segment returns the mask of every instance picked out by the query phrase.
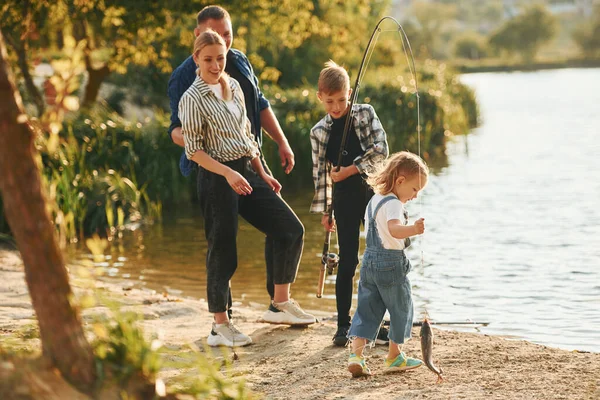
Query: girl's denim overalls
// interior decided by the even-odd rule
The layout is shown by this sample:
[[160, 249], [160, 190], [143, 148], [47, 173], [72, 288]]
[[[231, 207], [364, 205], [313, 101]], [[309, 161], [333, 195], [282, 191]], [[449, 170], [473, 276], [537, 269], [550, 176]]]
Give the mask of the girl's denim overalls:
[[411, 292], [411, 285], [407, 275], [412, 267], [403, 250], [389, 249], [384, 249], [377, 231], [376, 216], [381, 207], [389, 201], [398, 199], [391, 195], [383, 198], [372, 213], [372, 200], [368, 205], [368, 215], [369, 227], [366, 239], [367, 246], [362, 261], [358, 291], [358, 305], [348, 334], [349, 338], [358, 337], [374, 341], [376, 337], [387, 308], [390, 315], [390, 324], [389, 339], [396, 343], [404, 343], [405, 339], [410, 338], [413, 319], [413, 306]]

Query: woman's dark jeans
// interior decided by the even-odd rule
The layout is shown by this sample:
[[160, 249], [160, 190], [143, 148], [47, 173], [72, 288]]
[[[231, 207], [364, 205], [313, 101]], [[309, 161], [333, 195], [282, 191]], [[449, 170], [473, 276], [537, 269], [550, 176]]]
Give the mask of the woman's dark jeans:
[[340, 257], [336, 281], [336, 302], [338, 317], [338, 327], [349, 327], [351, 322], [350, 312], [353, 289], [353, 281], [358, 263], [360, 225], [364, 222], [364, 217], [367, 204], [373, 195], [373, 191], [364, 181], [360, 175], [353, 175], [345, 180], [335, 184], [334, 201], [333, 207], [340, 252]]
[[201, 168], [198, 174], [199, 197], [204, 217], [206, 238], [208, 242], [208, 251], [206, 260], [207, 272], [207, 293], [209, 313], [225, 312], [231, 305], [231, 296], [229, 282], [237, 268], [237, 247], [236, 242], [239, 214], [248, 222], [266, 235], [265, 252], [267, 275], [267, 289], [271, 297], [274, 298], [274, 284], [294, 283], [303, 247], [304, 227], [290, 207], [254, 172], [247, 157], [223, 163], [243, 175], [254, 189], [250, 195], [241, 196], [234, 192], [224, 177]]

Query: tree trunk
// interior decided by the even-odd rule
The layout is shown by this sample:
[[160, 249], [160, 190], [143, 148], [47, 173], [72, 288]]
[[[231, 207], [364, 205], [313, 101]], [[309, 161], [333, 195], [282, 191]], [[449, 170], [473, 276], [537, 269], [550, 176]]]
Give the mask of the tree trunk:
[[26, 279], [33, 306], [37, 316], [44, 352], [66, 378], [82, 391], [90, 392], [96, 379], [94, 359], [91, 348], [84, 335], [79, 315], [70, 304], [72, 294], [65, 265], [55, 237], [55, 233], [46, 209], [45, 197], [42, 192], [41, 177], [34, 158], [33, 134], [22, 107], [21, 99], [16, 89], [7, 59], [3, 36], [0, 31], [0, 127], [0, 189], [3, 199], [6, 218], [11, 228], [24, 262]]
[[104, 65], [104, 66], [98, 69], [94, 69], [91, 63], [92, 62], [88, 54], [85, 58], [86, 62], [86, 67], [88, 74], [88, 80], [87, 85], [85, 89], [83, 104], [87, 106], [95, 103], [102, 83], [105, 78], [110, 74], [110, 70], [108, 65]]

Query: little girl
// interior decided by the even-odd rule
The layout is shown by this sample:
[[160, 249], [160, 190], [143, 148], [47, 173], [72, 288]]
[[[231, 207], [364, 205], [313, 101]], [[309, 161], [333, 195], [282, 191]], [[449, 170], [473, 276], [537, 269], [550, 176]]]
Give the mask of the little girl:
[[348, 369], [354, 377], [371, 375], [363, 356], [363, 348], [375, 339], [387, 308], [390, 315], [389, 350], [385, 363], [385, 373], [413, 369], [422, 365], [422, 361], [408, 357], [401, 351], [402, 345], [410, 337], [413, 319], [413, 305], [411, 295], [411, 285], [406, 274], [411, 270], [411, 265], [403, 250], [410, 245], [410, 237], [424, 232], [424, 219], [419, 219], [412, 225], [408, 225], [408, 215], [402, 204], [414, 199], [427, 183], [428, 177], [428, 168], [421, 158], [409, 152], [398, 152], [389, 157], [379, 171], [369, 177], [367, 181], [375, 193], [368, 205], [365, 215], [365, 228], [367, 232], [366, 249], [363, 257], [358, 290], [358, 303], [348, 336], [352, 341], [352, 350], [348, 362]]

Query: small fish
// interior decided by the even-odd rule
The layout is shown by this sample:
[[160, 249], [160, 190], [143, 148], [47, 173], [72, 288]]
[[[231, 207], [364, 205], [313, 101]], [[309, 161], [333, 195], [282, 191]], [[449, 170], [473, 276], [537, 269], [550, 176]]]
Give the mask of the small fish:
[[443, 372], [442, 368], [436, 367], [433, 362], [432, 354], [433, 340], [434, 336], [428, 319], [424, 319], [422, 324], [420, 333], [421, 339], [421, 347], [423, 359], [426, 366], [432, 371], [438, 375], [437, 383], [443, 382]]

